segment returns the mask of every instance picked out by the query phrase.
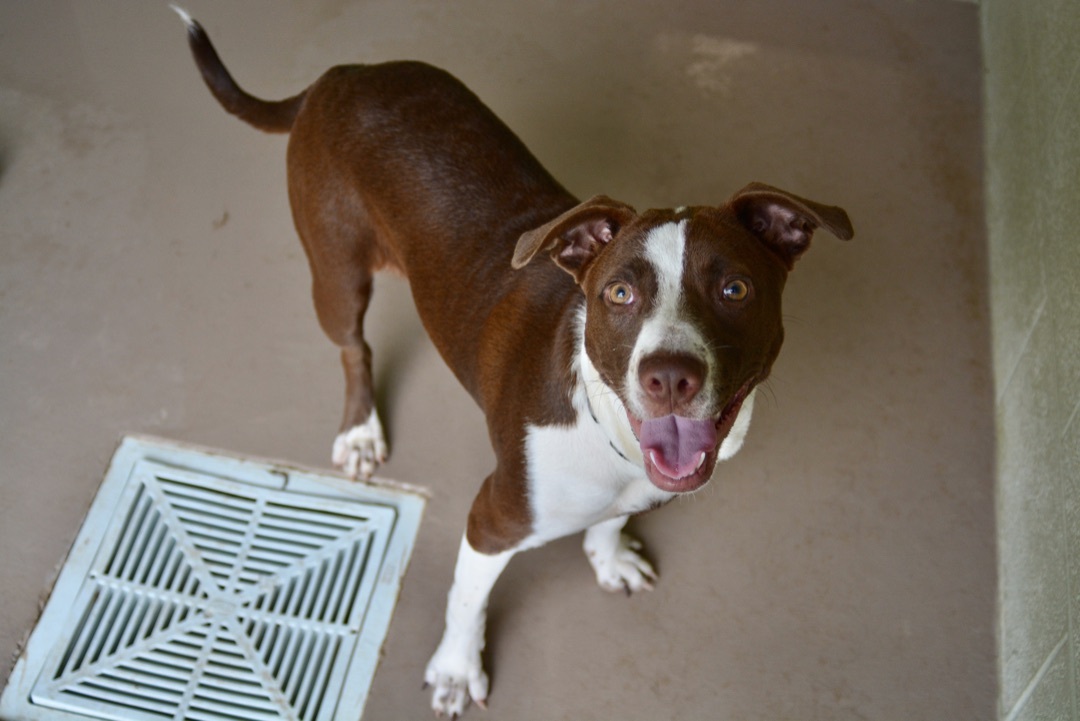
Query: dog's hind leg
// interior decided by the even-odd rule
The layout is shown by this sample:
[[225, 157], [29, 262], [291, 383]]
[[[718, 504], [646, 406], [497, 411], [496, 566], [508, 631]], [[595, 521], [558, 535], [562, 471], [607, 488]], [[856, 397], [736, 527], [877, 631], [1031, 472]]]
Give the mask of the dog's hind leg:
[[341, 358], [345, 379], [345, 400], [343, 417], [339, 432], [333, 443], [332, 462], [350, 476], [363, 479], [369, 478], [380, 464], [386, 462], [388, 451], [381, 423], [374, 402], [371, 350], [363, 335], [363, 321], [371, 295], [373, 279], [369, 270], [353, 267], [331, 272], [319, 269], [313, 273], [313, 296], [320, 323], [326, 333], [341, 349]]
[[332, 462], [351, 477], [368, 479], [389, 454], [374, 400], [371, 350], [364, 337], [363, 326], [372, 291], [373, 271], [388, 264], [378, 244], [377, 234], [359, 198], [340, 192], [326, 193], [324, 184], [310, 181], [314, 164], [309, 159], [306, 167], [290, 167], [290, 197], [295, 224], [307, 254], [312, 274], [313, 300], [320, 325], [326, 334], [340, 349], [345, 378], [345, 399], [343, 420], [332, 450]]
[[388, 450], [379, 416], [375, 407], [372, 371], [371, 350], [362, 335], [362, 317], [371, 293], [371, 278], [358, 292], [356, 333], [347, 335], [345, 343], [341, 343], [341, 358], [345, 376], [345, 407], [340, 431], [334, 441], [332, 451], [332, 462], [351, 477], [365, 479], [370, 477], [378, 466], [387, 460]]

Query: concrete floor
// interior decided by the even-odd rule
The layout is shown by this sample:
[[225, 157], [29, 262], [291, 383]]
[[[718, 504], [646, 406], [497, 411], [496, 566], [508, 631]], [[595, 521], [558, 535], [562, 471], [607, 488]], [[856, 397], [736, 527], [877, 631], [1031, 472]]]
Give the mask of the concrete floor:
[[[847, 208], [858, 236], [845, 245], [822, 233], [789, 282], [785, 303], [788, 339], [742, 454], [722, 467], [706, 491], [633, 522], [663, 577], [655, 592], [628, 599], [598, 591], [575, 538], [516, 558], [494, 593], [487, 655], [494, 685], [487, 719], [987, 719], [995, 714], [993, 431], [981, 176], [980, 65], [976, 5], [948, 0], [813, 0], [507, 3], [488, 0], [453, 5], [433, 0], [188, 3], [245, 87], [265, 97], [293, 94], [333, 63], [413, 57], [448, 67], [484, 97], [564, 183], [581, 197], [603, 192], [643, 207], [717, 202], [753, 179]], [[336, 351], [317, 329], [309, 298], [308, 271], [287, 211], [282, 137], [261, 135], [220, 111], [191, 65], [181, 22], [161, 3], [0, 0], [0, 623], [1, 683], [72, 539], [121, 433], [139, 432], [312, 465], [326, 465], [340, 410], [341, 380]], [[383, 475], [430, 487], [433, 494], [368, 707], [368, 719], [428, 718], [421, 671], [438, 638], [453, 558], [471, 497], [493, 463], [482, 419], [422, 334], [405, 283], [388, 278], [379, 284], [368, 328], [394, 455]]]

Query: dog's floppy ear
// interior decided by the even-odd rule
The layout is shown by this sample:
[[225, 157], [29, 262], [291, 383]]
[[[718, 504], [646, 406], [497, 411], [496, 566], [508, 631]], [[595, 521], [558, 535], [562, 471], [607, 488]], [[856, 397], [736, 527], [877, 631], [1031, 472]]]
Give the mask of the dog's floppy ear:
[[853, 237], [854, 232], [846, 212], [838, 207], [823, 205], [761, 183], [751, 183], [733, 196], [729, 202], [743, 225], [775, 252], [790, 271], [796, 261], [809, 247], [813, 232], [819, 227], [824, 227], [839, 239], [847, 240]]
[[523, 234], [518, 240], [512, 262], [513, 268], [519, 269], [527, 265], [539, 251], [548, 251], [556, 264], [569, 273], [580, 283], [588, 265], [621, 228], [636, 216], [636, 211], [630, 206], [602, 195], [598, 195], [574, 207], [547, 223]]

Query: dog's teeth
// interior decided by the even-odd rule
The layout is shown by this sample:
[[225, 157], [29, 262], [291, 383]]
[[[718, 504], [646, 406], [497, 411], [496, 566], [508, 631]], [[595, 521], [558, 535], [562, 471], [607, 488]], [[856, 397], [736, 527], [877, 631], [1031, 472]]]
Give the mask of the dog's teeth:
[[705, 452], [702, 452], [698, 463], [695, 469], [695, 471], [700, 469], [704, 464], [707, 456]]

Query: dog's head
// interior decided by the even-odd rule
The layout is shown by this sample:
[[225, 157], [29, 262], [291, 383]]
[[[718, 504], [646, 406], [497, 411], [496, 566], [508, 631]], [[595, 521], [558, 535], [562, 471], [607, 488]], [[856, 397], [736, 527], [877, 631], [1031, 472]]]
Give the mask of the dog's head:
[[641, 446], [647, 477], [660, 489], [676, 492], [693, 491], [711, 478], [721, 446], [750, 392], [768, 376], [783, 341], [781, 294], [789, 271], [809, 246], [813, 231], [822, 226], [841, 239], [850, 239], [854, 233], [845, 212], [756, 182], [739, 191], [723, 206], [637, 212], [631, 207], [603, 196], [595, 197], [521, 237], [512, 263], [520, 269], [542, 251], [548, 251], [554, 262], [573, 276], [586, 297], [585, 350], [602, 381], [617, 394]]

